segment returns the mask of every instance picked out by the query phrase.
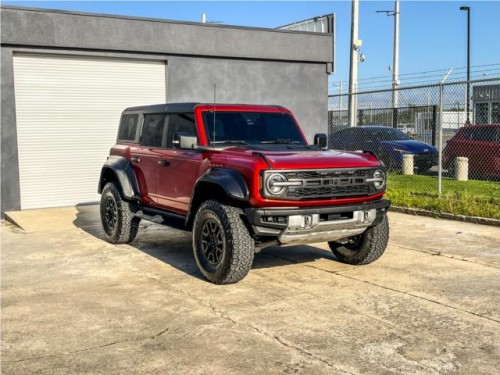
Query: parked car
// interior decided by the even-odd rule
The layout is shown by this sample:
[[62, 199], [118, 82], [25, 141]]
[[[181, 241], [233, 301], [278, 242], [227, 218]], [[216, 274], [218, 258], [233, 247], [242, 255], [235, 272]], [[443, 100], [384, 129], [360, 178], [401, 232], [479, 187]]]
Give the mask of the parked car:
[[454, 175], [455, 161], [456, 157], [468, 157], [469, 175], [473, 178], [483, 178], [500, 179], [500, 124], [482, 124], [480, 125], [472, 125], [463, 127], [448, 141], [443, 153], [443, 166]]
[[423, 142], [412, 139], [406, 134], [399, 130], [384, 126], [361, 126], [347, 128], [332, 134], [330, 141], [330, 145], [332, 149], [352, 151], [359, 150], [369, 151], [375, 154], [385, 165], [388, 170], [401, 168], [404, 154], [414, 154], [414, 166], [422, 172], [427, 171], [438, 163], [438, 152], [436, 147]]
[[386, 184], [385, 167], [371, 153], [326, 151], [326, 134], [315, 135], [315, 145], [309, 145], [291, 112], [283, 107], [269, 106], [179, 103], [152, 106], [129, 108], [122, 115], [116, 143], [102, 169], [98, 190], [101, 195], [100, 215], [105, 237], [112, 243], [129, 243], [136, 236], [141, 218], [151, 220], [158, 216], [170, 222], [177, 218], [185, 229], [191, 230], [194, 257], [201, 272], [211, 283], [224, 284], [238, 282], [249, 272], [255, 253], [269, 245], [292, 245], [326, 241], [338, 260], [351, 264], [367, 264], [379, 258], [386, 249], [389, 233], [386, 213], [391, 202], [383, 199]]

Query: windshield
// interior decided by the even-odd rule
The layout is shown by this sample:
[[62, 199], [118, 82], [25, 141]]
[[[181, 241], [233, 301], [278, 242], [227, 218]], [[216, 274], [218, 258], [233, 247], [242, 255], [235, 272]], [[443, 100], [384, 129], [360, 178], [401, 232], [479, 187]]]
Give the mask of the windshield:
[[[305, 142], [300, 131], [292, 118], [289, 114], [283, 113], [249, 112], [207, 112], [203, 113], [206, 134], [210, 145], [217, 147], [226, 147], [229, 145], [281, 145], [285, 144], [294, 145], [305, 145]], [[214, 129], [214, 118], [215, 120], [215, 132]]]
[[399, 140], [407, 140], [411, 139], [409, 136], [402, 132], [398, 130], [390, 128], [386, 128], [388, 129], [381, 129], [371, 130], [367, 133], [370, 134], [370, 138], [371, 138], [382, 141]]

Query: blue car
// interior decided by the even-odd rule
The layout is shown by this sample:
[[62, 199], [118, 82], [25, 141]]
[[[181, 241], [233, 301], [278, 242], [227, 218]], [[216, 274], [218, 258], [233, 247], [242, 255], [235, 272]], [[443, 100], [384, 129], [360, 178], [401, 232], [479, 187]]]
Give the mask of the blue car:
[[414, 165], [422, 172], [427, 171], [438, 163], [438, 152], [436, 147], [413, 139], [403, 132], [393, 128], [382, 126], [362, 126], [360, 127], [353, 127], [341, 130], [331, 135], [330, 140], [330, 147], [334, 149], [351, 151], [360, 150], [369, 151], [375, 154], [385, 165], [388, 170], [401, 169], [403, 156], [405, 154], [414, 154]]

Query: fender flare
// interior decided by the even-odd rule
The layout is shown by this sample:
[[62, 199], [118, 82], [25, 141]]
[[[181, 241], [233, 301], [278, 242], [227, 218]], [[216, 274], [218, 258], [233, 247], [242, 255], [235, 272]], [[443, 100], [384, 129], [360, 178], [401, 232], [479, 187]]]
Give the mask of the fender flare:
[[249, 191], [246, 183], [241, 174], [233, 170], [225, 168], [214, 168], [209, 170], [196, 181], [194, 190], [193, 191], [193, 198], [200, 183], [212, 183], [221, 187], [229, 198], [241, 201], [249, 201]]
[[246, 183], [241, 174], [233, 170], [225, 168], [211, 168], [204, 174], [198, 178], [194, 186], [186, 219], [186, 224], [192, 223], [197, 210], [202, 202], [198, 199], [199, 195], [198, 193], [201, 186], [205, 184], [213, 184], [221, 188], [225, 193], [228, 198], [242, 202], [248, 202], [250, 194]]
[[124, 198], [131, 200], [139, 199], [140, 193], [137, 181], [133, 167], [129, 160], [124, 157], [118, 156], [109, 156], [108, 159], [103, 166], [101, 172], [98, 189], [98, 193], [101, 194], [103, 189], [109, 178], [110, 174], [113, 174], [119, 186], [118, 187]]

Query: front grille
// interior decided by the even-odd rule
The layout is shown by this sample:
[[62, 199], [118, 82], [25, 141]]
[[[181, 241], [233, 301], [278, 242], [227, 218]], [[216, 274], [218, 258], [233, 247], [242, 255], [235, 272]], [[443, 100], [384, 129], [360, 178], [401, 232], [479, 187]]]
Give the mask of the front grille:
[[438, 154], [436, 153], [432, 153], [434, 154], [418, 154], [414, 156], [415, 163], [416, 162], [438, 162]]
[[372, 176], [374, 170], [350, 170], [348, 171], [336, 169], [330, 170], [320, 170], [318, 171], [314, 170], [294, 171], [286, 172], [285, 174], [289, 180], [292, 179], [312, 179], [323, 178], [348, 177], [362, 177], [367, 178]]
[[305, 188], [302, 187], [298, 188], [290, 188], [287, 195], [288, 197], [296, 199], [326, 198], [332, 198], [354, 196], [361, 196], [370, 194], [375, 193], [375, 189], [367, 185], [351, 185], [353, 186], [329, 187]]
[[295, 171], [283, 172], [289, 181], [302, 181], [302, 186], [289, 186], [287, 194], [282, 198], [295, 200], [328, 199], [365, 196], [378, 192], [372, 182], [366, 182], [366, 178], [372, 178], [374, 170], [370, 169], [355, 169], [351, 170], [341, 169], [333, 169], [329, 170], [313, 170]]

